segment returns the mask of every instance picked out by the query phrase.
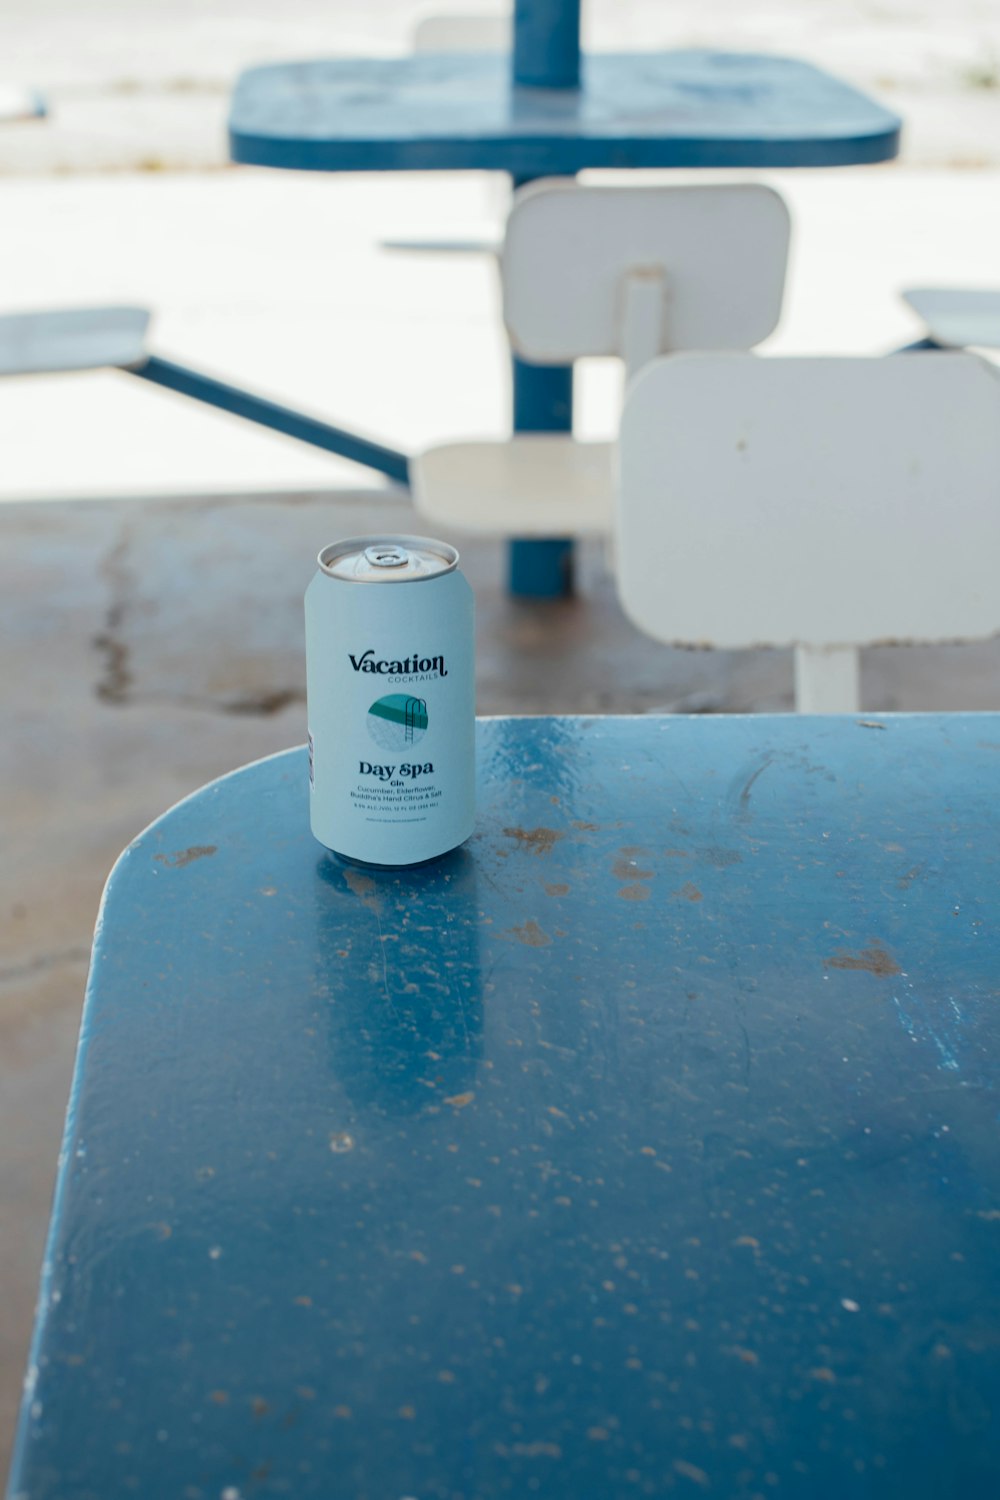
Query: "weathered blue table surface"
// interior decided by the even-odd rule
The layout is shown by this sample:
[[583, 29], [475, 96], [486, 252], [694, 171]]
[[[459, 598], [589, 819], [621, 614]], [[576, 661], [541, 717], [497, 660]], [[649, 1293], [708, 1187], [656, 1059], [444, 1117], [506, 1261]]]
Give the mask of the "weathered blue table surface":
[[505, 170], [518, 178], [574, 173], [589, 168], [821, 166], [882, 161], [897, 153], [901, 120], [863, 94], [809, 64], [790, 58], [706, 51], [677, 51], [651, 54], [588, 54], [582, 59], [581, 89], [515, 88], [507, 54], [418, 55], [406, 58], [317, 60], [257, 67], [241, 75], [230, 108], [230, 144], [233, 161], [273, 167], [320, 170]]
[[115, 867], [96, 942], [11, 1493], [60, 1500], [231, 1500], [283, 1495], [331, 1500], [492, 1500], [496, 1497], [777, 1496], [824, 1500], [995, 1496], [1000, 1472], [1000, 966], [996, 940], [1000, 834], [1000, 716], [874, 719], [689, 718], [493, 720], [480, 726], [480, 828], [463, 851], [411, 873], [363, 873], [327, 858], [307, 832], [305, 751], [266, 760], [208, 787], [144, 832]]

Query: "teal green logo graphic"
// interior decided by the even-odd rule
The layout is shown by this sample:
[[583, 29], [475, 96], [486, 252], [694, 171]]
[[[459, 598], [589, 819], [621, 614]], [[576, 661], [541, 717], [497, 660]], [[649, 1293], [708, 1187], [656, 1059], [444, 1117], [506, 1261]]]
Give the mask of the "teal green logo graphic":
[[404, 694], [393, 694], [381, 698], [372, 704], [368, 711], [367, 720], [369, 732], [375, 743], [382, 749], [388, 751], [404, 750], [419, 743], [426, 733], [428, 725], [427, 703], [424, 699]]

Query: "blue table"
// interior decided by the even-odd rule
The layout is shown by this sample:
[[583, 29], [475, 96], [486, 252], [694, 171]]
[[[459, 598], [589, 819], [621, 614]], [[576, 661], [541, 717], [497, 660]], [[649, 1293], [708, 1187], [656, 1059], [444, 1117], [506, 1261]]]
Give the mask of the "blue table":
[[884, 161], [898, 152], [900, 119], [850, 86], [801, 61], [781, 57], [706, 51], [680, 51], [658, 54], [592, 54], [584, 58], [579, 89], [517, 88], [506, 54], [417, 55], [403, 58], [322, 60], [261, 66], [242, 74], [233, 97], [229, 122], [231, 154], [235, 162], [297, 170], [346, 171], [498, 170], [520, 179], [574, 174], [587, 168], [772, 167], [830, 166]]
[[[795, 59], [709, 51], [583, 56], [580, 49], [580, 0], [515, 0], [512, 54], [333, 60], [278, 64], [249, 70], [238, 82], [229, 119], [233, 161], [296, 170], [502, 170], [519, 185], [541, 176], [572, 175], [586, 168], [830, 166], [884, 161], [897, 153], [901, 120], [856, 90]], [[572, 368], [534, 366], [513, 360], [514, 431], [567, 431], [572, 429]], [[536, 597], [558, 596], [572, 589], [572, 543], [566, 539], [512, 543], [510, 570], [511, 592]]]
[[824, 1500], [929, 1500], [996, 1493], [1000, 1388], [1000, 1009], [995, 940], [1000, 850], [1000, 716], [495, 720], [481, 724], [479, 831], [463, 851], [412, 873], [365, 873], [328, 859], [308, 835], [305, 751], [265, 760], [208, 787], [146, 830], [115, 867], [96, 942], [11, 1491], [34, 1500], [211, 1500], [290, 1495], [306, 1500], [496, 1500], [538, 1492], [551, 1500], [677, 1494]]

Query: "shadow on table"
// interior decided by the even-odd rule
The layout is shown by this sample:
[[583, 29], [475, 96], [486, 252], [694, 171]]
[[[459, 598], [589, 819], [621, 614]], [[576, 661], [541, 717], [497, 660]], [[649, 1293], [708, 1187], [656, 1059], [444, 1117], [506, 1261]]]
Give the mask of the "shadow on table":
[[[483, 1017], [476, 865], [468, 851], [460, 849], [428, 866], [410, 870], [384, 871], [349, 866], [326, 854], [316, 866], [317, 989], [329, 993], [329, 1046], [333, 1073], [356, 1108], [398, 1115], [425, 1113], [460, 1098], [472, 1088], [482, 1056]], [[345, 890], [353, 895], [359, 907], [356, 935], [345, 939], [342, 901]]]

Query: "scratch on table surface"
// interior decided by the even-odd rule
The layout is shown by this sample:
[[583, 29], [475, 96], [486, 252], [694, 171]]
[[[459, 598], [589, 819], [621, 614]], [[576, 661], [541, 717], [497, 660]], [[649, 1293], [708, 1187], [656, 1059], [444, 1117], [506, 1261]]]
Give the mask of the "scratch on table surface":
[[346, 884], [365, 906], [377, 914], [378, 910], [378, 888], [374, 879], [353, 868], [344, 868], [343, 873]]
[[740, 803], [745, 809], [749, 803], [751, 792], [755, 782], [773, 762], [773, 757], [767, 757], [747, 779], [740, 793]]
[[207, 845], [203, 846], [191, 846], [186, 849], [175, 852], [169, 855], [160, 853], [154, 856], [155, 860], [173, 868], [182, 868], [199, 859], [214, 855], [217, 851], [217, 845]]
[[619, 898], [631, 901], [643, 901], [649, 899], [651, 892], [649, 886], [638, 883], [621, 886], [617, 893]]
[[901, 973], [900, 967], [885, 948], [878, 942], [874, 942], [857, 954], [845, 953], [836, 954], [824, 960], [824, 966], [840, 970], [866, 971], [882, 978]]
[[630, 881], [654, 878], [655, 871], [651, 869], [641, 869], [636, 858], [625, 858], [623, 850], [623, 857], [616, 859], [612, 867], [612, 872], [616, 879]]
[[703, 893], [692, 881], [688, 881], [672, 893], [675, 899], [683, 899], [693, 903], [701, 902], [703, 898]]
[[[758, 779], [774, 762], [775, 757], [767, 754], [749, 774], [745, 775], [741, 786], [739, 775], [730, 785], [727, 801], [737, 822], [748, 823], [752, 817], [751, 806], [751, 794]], [[739, 787], [738, 795], [735, 789]]]
[[559, 831], [545, 827], [539, 827], [529, 830], [519, 827], [506, 827], [503, 831], [506, 836], [514, 839], [523, 846], [537, 855], [545, 855], [549, 853], [556, 842], [563, 838], [563, 834]]
[[928, 1005], [917, 993], [912, 982], [904, 978], [899, 990], [906, 992], [892, 994], [892, 1002], [903, 1031], [914, 1041], [929, 1041], [938, 1053], [940, 1070], [950, 1073], [959, 1072], [961, 1067], [957, 1050], [961, 1043], [965, 1019], [961, 1006], [954, 997], [947, 997], [947, 1012], [942, 1004]]
[[529, 947], [536, 947], [547, 946], [551, 944], [551, 939], [532, 918], [522, 925], [512, 927], [506, 931], [517, 940]]

